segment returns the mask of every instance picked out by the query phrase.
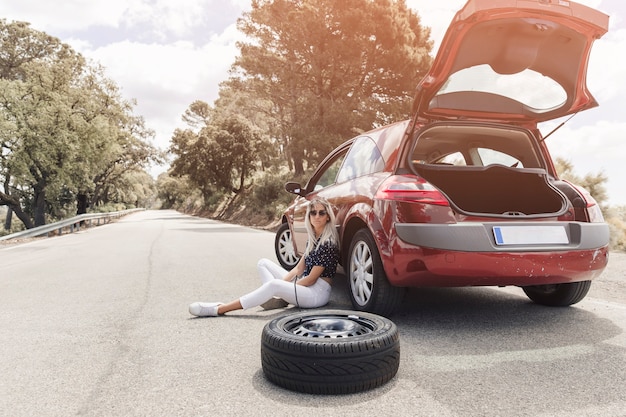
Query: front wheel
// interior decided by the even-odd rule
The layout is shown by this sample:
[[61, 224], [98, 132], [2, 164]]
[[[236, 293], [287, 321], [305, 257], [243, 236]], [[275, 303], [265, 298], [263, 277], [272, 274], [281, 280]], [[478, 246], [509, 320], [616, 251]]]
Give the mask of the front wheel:
[[276, 234], [275, 241], [275, 253], [280, 264], [285, 270], [290, 270], [295, 267], [299, 260], [293, 244], [291, 232], [288, 223], [282, 223]]
[[579, 282], [566, 283], [530, 286], [521, 287], [526, 294], [534, 303], [550, 306], [567, 306], [575, 304], [581, 301], [587, 294], [590, 288], [591, 281], [583, 281]]
[[351, 301], [354, 308], [360, 311], [367, 311], [385, 316], [391, 315], [401, 303], [404, 295], [405, 288], [392, 286], [387, 279], [377, 247], [373, 238], [367, 229], [361, 229], [355, 235], [351, 243], [347, 265], [347, 272], [349, 283]]

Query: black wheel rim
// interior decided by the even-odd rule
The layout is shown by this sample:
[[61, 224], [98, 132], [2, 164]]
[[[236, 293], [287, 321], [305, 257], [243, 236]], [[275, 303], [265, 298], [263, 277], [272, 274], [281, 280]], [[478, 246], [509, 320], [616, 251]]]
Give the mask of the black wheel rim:
[[313, 316], [301, 318], [296, 317], [288, 321], [284, 327], [287, 332], [300, 336], [310, 338], [337, 338], [352, 337], [361, 335], [371, 333], [375, 330], [375, 324], [369, 320], [355, 315], [343, 316], [325, 316]]

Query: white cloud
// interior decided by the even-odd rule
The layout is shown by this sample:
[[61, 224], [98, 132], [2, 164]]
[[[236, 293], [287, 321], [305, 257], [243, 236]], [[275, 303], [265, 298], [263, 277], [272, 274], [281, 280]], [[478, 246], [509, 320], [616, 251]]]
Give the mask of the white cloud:
[[588, 71], [588, 86], [596, 98], [601, 102], [607, 101], [618, 96], [626, 98], [626, 62], [622, 59], [616, 59], [616, 57], [621, 57], [626, 49], [626, 28], [611, 30], [602, 38], [595, 42], [591, 53]]
[[[144, 116], [148, 126], [157, 132], [155, 145], [166, 149], [174, 129], [181, 126], [180, 118], [189, 104], [198, 99], [212, 103], [218, 96], [219, 83], [227, 78], [227, 71], [238, 52], [234, 42], [241, 37], [235, 27], [235, 19], [245, 10], [250, 10], [251, 0], [186, 0], [182, 2], [171, 0], [19, 0], [0, 0], [0, 16], [7, 19], [28, 21], [34, 29], [48, 32], [105, 67], [107, 76], [120, 85], [124, 98], [137, 100], [136, 114]], [[609, 176], [608, 188], [614, 204], [626, 204], [626, 195], [622, 184], [626, 179], [622, 168], [626, 153], [621, 133], [626, 127], [622, 121], [621, 107], [626, 99], [626, 64], [619, 58], [626, 49], [625, 4], [622, 0], [577, 0], [585, 5], [610, 12], [610, 32], [594, 44], [588, 74], [588, 83], [592, 93], [600, 103], [600, 108], [582, 113], [547, 140], [552, 154], [571, 160], [578, 175], [603, 171]], [[418, 13], [424, 26], [431, 27], [435, 53], [454, 14], [465, 4], [465, 0], [407, 0], [407, 5]]]
[[180, 127], [179, 119], [190, 104], [197, 99], [212, 103], [218, 96], [219, 83], [226, 79], [227, 72], [238, 52], [234, 42], [241, 36], [233, 25], [219, 36], [213, 36], [207, 44], [197, 47], [191, 42], [181, 41], [169, 44], [153, 43], [149, 44], [126, 41], [111, 44], [95, 49], [82, 49], [81, 53], [104, 66], [108, 77], [114, 80], [121, 87], [124, 98], [137, 98], [137, 113], [144, 115], [151, 127], [157, 131], [156, 145], [162, 148], [167, 147], [172, 133], [175, 127]]
[[609, 202], [613, 205], [626, 205], [626, 196], [623, 185], [624, 177], [624, 171], [623, 166], [626, 159], [626, 149], [624, 145], [624, 131], [626, 131], [626, 122], [610, 122], [601, 120], [578, 128], [571, 128], [566, 125], [547, 140], [547, 144], [552, 154], [553, 158], [560, 157], [572, 162], [575, 173], [580, 176], [591, 174], [604, 173], [608, 179], [606, 186], [609, 197]]
[[[220, 14], [219, 0], [186, 0], [182, 2], [171, 0], [68, 0], [56, 1], [34, 0], [22, 0], [0, 6], [0, 16], [12, 20], [28, 20], [38, 30], [55, 33], [59, 32], [64, 33], [87, 30], [96, 26], [115, 29], [124, 27], [131, 30], [136, 26], [141, 25], [149, 28], [150, 34], [164, 40], [171, 35], [178, 37], [191, 35], [194, 29], [200, 26], [207, 26], [213, 18]], [[244, 3], [250, 4], [249, 0], [231, 0], [232, 7], [239, 8]]]
[[406, 0], [407, 6], [412, 9], [421, 17], [421, 25], [431, 27], [431, 37], [434, 41], [434, 46], [433, 51], [436, 52], [448, 26], [452, 20], [456, 12], [465, 4], [465, 0], [446, 0], [445, 2], [428, 0]]
[[177, 2], [170, 0], [138, 0], [130, 4], [125, 14], [121, 16], [121, 20], [127, 28], [137, 25], [148, 25], [151, 29], [152, 33], [161, 39], [166, 39], [171, 35], [178, 37], [189, 36], [193, 34], [194, 29], [200, 26], [207, 26], [211, 15], [215, 13], [214, 0], [187, 0], [183, 3]]
[[25, 20], [31, 23], [33, 28], [44, 31], [51, 31], [62, 30], [66, 31], [81, 30], [94, 25], [117, 27], [125, 11], [133, 4], [142, 0], [118, 0], [102, 1], [80, 0], [47, 1], [37, 0], [23, 0], [0, 5], [0, 14], [10, 20]]

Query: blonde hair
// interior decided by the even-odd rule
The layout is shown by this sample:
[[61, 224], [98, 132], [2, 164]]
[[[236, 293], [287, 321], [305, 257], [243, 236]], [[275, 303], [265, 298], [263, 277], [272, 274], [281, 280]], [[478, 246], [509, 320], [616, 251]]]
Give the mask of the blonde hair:
[[[337, 247], [339, 244], [339, 236], [335, 224], [335, 215], [329, 202], [321, 197], [317, 197], [311, 200], [307, 208], [305, 221], [305, 225], [308, 236], [308, 241], [304, 255], [305, 256], [327, 242], [334, 243]], [[312, 208], [317, 205], [323, 206], [329, 217], [330, 221], [327, 222], [318, 240], [316, 236], [310, 221], [310, 213]]]

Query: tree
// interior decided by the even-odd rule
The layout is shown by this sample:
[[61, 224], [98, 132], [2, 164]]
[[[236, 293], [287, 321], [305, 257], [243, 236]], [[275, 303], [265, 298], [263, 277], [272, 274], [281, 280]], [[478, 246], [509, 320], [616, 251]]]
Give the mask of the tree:
[[167, 172], [159, 175], [157, 179], [157, 183], [158, 197], [161, 201], [161, 208], [166, 209], [175, 209], [181, 206], [189, 195], [193, 193], [193, 188], [189, 183], [187, 177], [176, 177], [170, 176]]
[[154, 134], [144, 126], [143, 119], [132, 115], [132, 104], [121, 99], [117, 85], [105, 77], [102, 67], [88, 63], [83, 57], [57, 39], [31, 29], [24, 23], [7, 24], [3, 19], [0, 23], [0, 36], [4, 42], [0, 47], [0, 124], [0, 177], [3, 181], [4, 190], [0, 195], [0, 205], [7, 205], [22, 221], [27, 228], [45, 224], [47, 215], [60, 218], [78, 200], [79, 213], [85, 211], [90, 199], [96, 204], [105, 202], [113, 195], [121, 196], [120, 187], [129, 188], [127, 175], [140, 171], [149, 163], [160, 161], [161, 155], [147, 140]]
[[261, 134], [253, 129], [243, 120], [234, 116], [218, 121], [217, 128], [208, 131], [213, 134], [213, 140], [210, 151], [216, 156], [215, 160], [216, 164], [211, 166], [209, 172], [211, 172], [216, 184], [226, 190], [230, 188], [233, 193], [237, 194], [244, 190], [246, 182], [257, 168], [256, 162], [262, 148], [263, 140]]
[[6, 19], [0, 19], [0, 79], [11, 80], [24, 80], [27, 76], [25, 72], [26, 67], [25, 64], [38, 60], [54, 60], [61, 54], [65, 53], [67, 48], [63, 45], [55, 38], [42, 32], [31, 29], [29, 23], [25, 22], [7, 22]]
[[[246, 187], [246, 182], [258, 168], [257, 159], [264, 146], [264, 140], [260, 133], [251, 127], [249, 123], [241, 118], [233, 115], [222, 118], [216, 117], [214, 112], [208, 111], [209, 107], [199, 102], [194, 102], [186, 112], [184, 118], [197, 132], [192, 129], [177, 129], [174, 133], [169, 151], [177, 157], [172, 161], [171, 176], [185, 177], [202, 191], [205, 201], [216, 191], [239, 193]], [[213, 112], [213, 119], [209, 116]]]
[[329, 0], [252, 0], [252, 9], [238, 21], [238, 27], [251, 41], [239, 44], [240, 54], [231, 70], [231, 78], [225, 85], [236, 89], [244, 87], [255, 96], [267, 98], [271, 104], [267, 107], [273, 119], [271, 136], [278, 139], [297, 175], [303, 173], [304, 162], [317, 163], [330, 149], [357, 133], [407, 116], [415, 86], [430, 66], [432, 44], [429, 40], [429, 30], [422, 27], [419, 18], [406, 5], [404, 0], [354, 0], [347, 2]]
[[556, 158], [555, 163], [555, 167], [560, 177], [580, 186], [588, 191], [604, 211], [606, 212], [608, 197], [605, 184], [608, 179], [605, 174], [601, 172], [594, 174], [589, 173], [582, 177], [578, 176], [574, 172], [573, 166], [571, 162], [562, 158]]
[[[43, 65], [58, 66], [62, 61], [65, 65], [80, 64], [78, 57], [67, 46], [60, 43], [57, 39], [31, 29], [27, 23], [21, 22], [8, 23], [3, 19], [0, 19], [0, 120], [2, 124], [0, 131], [0, 176], [3, 180], [4, 191], [0, 193], [0, 205], [9, 206], [9, 216], [14, 212], [27, 228], [43, 221], [43, 213], [45, 206], [45, 178], [46, 172], [42, 172], [41, 166], [22, 156], [31, 151], [51, 161], [57, 156], [49, 154], [45, 145], [40, 147], [31, 141], [33, 135], [28, 130], [32, 127], [43, 131], [46, 118], [56, 116], [43, 108], [59, 98], [54, 91], [45, 91], [52, 80], [63, 84], [61, 72], [50, 69], [38, 75], [36, 70]], [[29, 111], [40, 119], [30, 124], [25, 116]], [[38, 205], [34, 223], [28, 212]], [[21, 181], [24, 174], [34, 177], [29, 181]], [[30, 202], [30, 207], [22, 207], [24, 201]], [[38, 100], [32, 100], [33, 96], [42, 93]], [[6, 227], [10, 227], [10, 218], [8, 217]], [[28, 109], [29, 105], [40, 107]], [[26, 138], [21, 137], [26, 131]], [[33, 79], [34, 73], [38, 76]], [[36, 113], [41, 110], [41, 114]]]
[[31, 203], [35, 226], [44, 224], [48, 198], [55, 198], [46, 194], [53, 189], [59, 189], [62, 183], [68, 183], [67, 169], [74, 158], [75, 148], [71, 145], [77, 141], [76, 133], [72, 128], [73, 121], [71, 85], [69, 75], [83, 64], [81, 58], [67, 50], [57, 61], [51, 64], [43, 62], [30, 62], [24, 65], [25, 80], [2, 81], [3, 96], [2, 105], [6, 119], [13, 122], [14, 128], [8, 133], [16, 136], [5, 138], [4, 142], [10, 155], [5, 158], [7, 176], [12, 176], [16, 186]]

